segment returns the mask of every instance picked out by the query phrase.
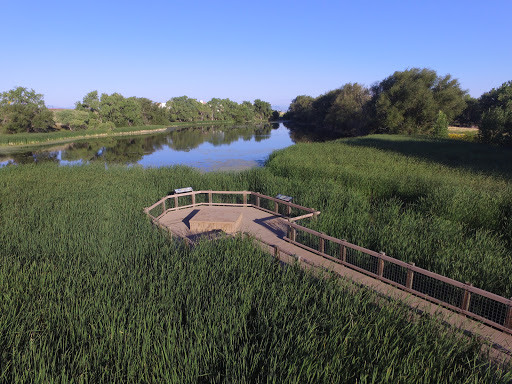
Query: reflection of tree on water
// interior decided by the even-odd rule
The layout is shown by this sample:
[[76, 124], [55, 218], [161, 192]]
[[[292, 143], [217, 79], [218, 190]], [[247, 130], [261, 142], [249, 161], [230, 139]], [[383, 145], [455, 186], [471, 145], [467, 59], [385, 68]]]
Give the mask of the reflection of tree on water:
[[118, 139], [114, 138], [110, 138], [102, 140], [96, 140], [88, 142], [80, 142], [71, 144], [67, 150], [62, 153], [62, 160], [71, 161], [75, 161], [80, 160], [84, 162], [102, 161], [115, 163], [135, 163], [141, 160], [145, 154], [153, 152], [164, 147], [167, 143], [166, 134], [163, 135], [147, 136]]
[[290, 133], [290, 137], [295, 143], [300, 142], [322, 142], [336, 139], [342, 137], [334, 134], [332, 131], [327, 131], [319, 129], [318, 127], [310, 124], [294, 124], [290, 122], [283, 122], [283, 125], [288, 129]]
[[268, 139], [272, 128], [272, 124], [264, 124], [260, 125], [256, 125], [228, 128], [220, 128], [216, 126], [203, 127], [191, 129], [189, 128], [169, 133], [169, 139], [168, 146], [173, 149], [179, 151], [187, 151], [196, 148], [204, 142], [208, 142], [215, 146], [228, 145], [241, 139], [245, 141], [249, 141], [253, 139], [258, 142]]
[[44, 152], [30, 152], [14, 153], [9, 155], [10, 163], [15, 164], [24, 164], [39, 163], [54, 162], [58, 162], [58, 152], [54, 151], [48, 151]]
[[114, 137], [76, 142], [52, 148], [46, 151], [14, 153], [9, 155], [5, 161], [11, 161], [16, 164], [25, 164], [37, 162], [59, 162], [59, 153], [61, 161], [88, 163], [98, 161], [112, 163], [138, 163], [144, 156], [167, 147], [177, 151], [186, 151], [196, 148], [207, 141], [214, 146], [228, 145], [239, 140], [249, 141], [253, 139], [257, 142], [269, 139], [271, 130], [279, 127], [279, 124], [265, 124], [231, 127], [207, 126], [196, 128], [189, 128], [148, 136], [137, 136], [118, 138]]

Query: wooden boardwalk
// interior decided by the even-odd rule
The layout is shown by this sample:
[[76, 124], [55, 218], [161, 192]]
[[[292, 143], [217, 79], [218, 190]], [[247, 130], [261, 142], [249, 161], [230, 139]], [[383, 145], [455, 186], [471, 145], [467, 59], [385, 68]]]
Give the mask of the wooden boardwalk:
[[200, 213], [202, 217], [210, 216], [214, 222], [218, 218], [221, 222], [223, 213], [230, 212], [230, 217], [237, 217], [241, 213], [242, 218], [236, 231], [249, 234], [262, 243], [274, 249], [278, 248], [280, 260], [286, 263], [293, 263], [297, 261], [306, 268], [315, 268], [321, 271], [331, 271], [354, 282], [358, 285], [367, 287], [387, 297], [400, 300], [410, 306], [413, 310], [438, 316], [446, 323], [468, 334], [481, 336], [493, 346], [491, 353], [496, 360], [507, 361], [512, 358], [512, 335], [500, 331], [445, 308], [378, 280], [295, 245], [286, 240], [288, 225], [282, 217], [254, 207], [228, 206], [196, 206], [188, 208], [171, 210], [158, 217], [156, 222], [174, 235], [195, 242], [199, 237], [217, 235], [219, 231], [213, 231], [205, 233], [195, 233], [190, 230], [190, 221]]

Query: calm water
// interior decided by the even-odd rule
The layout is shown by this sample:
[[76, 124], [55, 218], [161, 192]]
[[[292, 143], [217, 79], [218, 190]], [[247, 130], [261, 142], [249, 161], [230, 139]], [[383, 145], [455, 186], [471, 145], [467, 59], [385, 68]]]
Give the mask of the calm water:
[[294, 143], [287, 128], [278, 123], [255, 126], [218, 126], [182, 129], [153, 135], [147, 135], [86, 140], [49, 147], [40, 147], [32, 151], [23, 150], [19, 152], [4, 154], [0, 153], [0, 165], [51, 162], [67, 165], [84, 164], [94, 162], [100, 162], [107, 165], [112, 164], [140, 165], [144, 167], [157, 167], [181, 164], [198, 168], [205, 171], [241, 169], [262, 165], [272, 151], [290, 146]]

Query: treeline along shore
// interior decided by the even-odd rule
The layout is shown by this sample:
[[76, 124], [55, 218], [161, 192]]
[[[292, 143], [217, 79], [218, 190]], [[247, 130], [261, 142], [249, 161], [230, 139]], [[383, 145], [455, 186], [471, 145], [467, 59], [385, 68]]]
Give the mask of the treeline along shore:
[[267, 122], [273, 118], [277, 119], [279, 115], [277, 111], [272, 111], [270, 103], [257, 99], [253, 103], [246, 101], [239, 104], [229, 99], [214, 98], [207, 102], [200, 101], [186, 96], [174, 97], [163, 103], [155, 102], [147, 98], [133, 97], [125, 97], [118, 93], [99, 95], [97, 91], [93, 91], [84, 96], [83, 100], [75, 102], [75, 109], [66, 109], [53, 112], [46, 107], [43, 96], [30, 89], [22, 87], [17, 87], [0, 94], [0, 134], [37, 133], [57, 131], [110, 130], [121, 127], [128, 127], [168, 125], [173, 123], [214, 122], [233, 122], [237, 123], [252, 122]]
[[375, 133], [404, 134], [427, 134], [436, 137], [448, 137], [448, 125], [467, 127], [479, 126], [478, 138], [481, 142], [512, 145], [512, 81], [505, 82], [499, 87], [484, 93], [477, 99], [470, 96], [467, 90], [462, 89], [460, 83], [449, 74], [440, 77], [434, 70], [423, 68], [413, 68], [402, 71], [397, 71], [388, 77], [368, 87], [358, 83], [349, 83], [316, 97], [300, 95], [293, 99], [285, 118], [298, 125], [308, 125], [308, 129], [335, 136], [359, 136]]

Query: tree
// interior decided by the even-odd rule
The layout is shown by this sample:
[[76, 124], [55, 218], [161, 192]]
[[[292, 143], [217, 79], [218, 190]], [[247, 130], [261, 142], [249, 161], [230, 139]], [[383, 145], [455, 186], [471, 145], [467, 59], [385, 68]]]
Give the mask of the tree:
[[315, 100], [313, 97], [305, 95], [300, 95], [293, 99], [284, 118], [286, 119], [292, 120], [300, 123], [312, 123], [313, 101]]
[[272, 111], [271, 104], [267, 102], [263, 101], [257, 98], [254, 102], [254, 110], [256, 118], [260, 120], [268, 121], [272, 115]]
[[508, 110], [503, 108], [495, 107], [483, 113], [481, 123], [479, 128], [480, 130], [480, 136], [481, 142], [510, 145], [512, 144], [512, 110]]
[[117, 127], [126, 126], [143, 125], [142, 116], [140, 104], [137, 102], [135, 97], [125, 98], [119, 93], [113, 93], [111, 96], [105, 93], [101, 95], [99, 110], [99, 114], [102, 122], [112, 122]]
[[23, 87], [17, 87], [0, 94], [0, 123], [8, 133], [29, 132], [45, 132], [53, 128], [55, 124], [52, 112], [46, 108], [42, 94], [38, 94], [32, 89], [29, 90]]
[[438, 76], [434, 70], [413, 68], [400, 72], [396, 72], [373, 87], [375, 110], [381, 130], [393, 133], [425, 133], [432, 127], [440, 110], [446, 114], [448, 121], [452, 121], [463, 109], [465, 105], [464, 98], [467, 92], [461, 89], [457, 79], [452, 79], [450, 74], [443, 77]]
[[201, 120], [201, 113], [205, 116], [206, 112], [203, 107], [201, 103], [195, 99], [184, 96], [179, 97], [174, 97], [167, 101], [166, 105], [169, 110], [170, 121], [189, 122], [197, 121]]
[[479, 106], [483, 112], [479, 128], [481, 140], [488, 143], [492, 143], [512, 145], [512, 80], [504, 83], [498, 88], [485, 93], [479, 98]]
[[323, 126], [329, 130], [345, 136], [354, 136], [367, 134], [370, 128], [371, 121], [369, 103], [371, 99], [371, 95], [369, 89], [357, 83], [349, 83], [335, 91], [331, 91], [329, 94], [332, 101], [323, 120]]
[[100, 126], [100, 122], [97, 114], [83, 110], [64, 110], [56, 113], [56, 119], [58, 123], [60, 123], [62, 128], [71, 130], [72, 131], [91, 128], [96, 128]]
[[239, 117], [240, 117], [240, 121], [253, 121], [255, 118], [255, 107], [251, 102], [247, 101], [243, 101], [239, 108], [240, 112]]
[[447, 138], [448, 136], [448, 129], [449, 125], [447, 116], [446, 115], [443, 111], [439, 111], [438, 114], [437, 118], [435, 122], [431, 131], [431, 135], [434, 137], [441, 138]]
[[500, 108], [506, 110], [512, 110], [512, 80], [504, 83], [497, 89], [494, 88], [490, 91], [483, 94], [479, 99], [480, 108], [484, 112], [488, 111], [493, 108]]
[[454, 118], [454, 124], [463, 127], [470, 127], [478, 125], [480, 122], [482, 113], [478, 99], [474, 98], [469, 95], [466, 95], [465, 98], [466, 105], [463, 110], [459, 115]]
[[95, 113], [99, 113], [100, 109], [100, 101], [98, 95], [98, 91], [94, 91], [90, 92], [86, 95], [84, 97], [82, 102], [76, 102], [75, 105], [75, 109], [78, 110], [84, 110], [89, 111]]
[[161, 107], [158, 103], [146, 98], [137, 98], [136, 100], [140, 107], [141, 113], [142, 121], [144, 125], [164, 125], [169, 123], [168, 114], [166, 109]]

